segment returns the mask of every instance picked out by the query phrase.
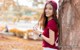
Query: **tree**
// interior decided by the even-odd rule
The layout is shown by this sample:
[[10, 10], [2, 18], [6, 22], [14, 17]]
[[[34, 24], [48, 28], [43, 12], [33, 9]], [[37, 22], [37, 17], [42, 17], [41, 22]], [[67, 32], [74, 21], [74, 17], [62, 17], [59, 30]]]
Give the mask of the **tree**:
[[60, 50], [80, 50], [80, 36], [79, 38], [80, 34], [80, 30], [79, 32], [80, 28], [80, 0], [60, 0], [59, 3], [60, 4], [59, 7], [59, 13], [60, 27], [61, 25], [60, 30], [60, 42], [59, 40], [60, 44]]

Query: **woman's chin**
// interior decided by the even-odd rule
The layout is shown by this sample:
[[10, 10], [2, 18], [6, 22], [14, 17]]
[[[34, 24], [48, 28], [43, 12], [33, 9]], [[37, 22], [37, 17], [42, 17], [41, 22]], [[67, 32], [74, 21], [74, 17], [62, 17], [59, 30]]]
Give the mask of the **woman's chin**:
[[49, 15], [46, 15], [46, 17], [49, 17]]

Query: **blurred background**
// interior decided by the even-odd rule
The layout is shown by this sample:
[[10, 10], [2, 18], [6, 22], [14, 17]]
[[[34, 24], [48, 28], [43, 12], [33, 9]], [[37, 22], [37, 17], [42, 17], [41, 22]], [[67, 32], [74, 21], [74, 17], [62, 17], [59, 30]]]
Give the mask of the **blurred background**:
[[[39, 36], [34, 33], [33, 32], [33, 27], [35, 27], [38, 22], [39, 19], [43, 11], [43, 10], [45, 3], [49, 0], [0, 0], [0, 43], [2, 43], [2, 45], [0, 45], [0, 49], [5, 50], [6, 47], [8, 49], [6, 50], [11, 50], [12, 48], [16, 48], [20, 49], [20, 47], [23, 48], [23, 49], [22, 50], [27, 50], [29, 48], [29, 49], [29, 50], [35, 49], [34, 50], [39, 50], [40, 49], [41, 50], [42, 49], [41, 45], [42, 46], [41, 44], [42, 40], [41, 42], [42, 39], [38, 37]], [[36, 45], [38, 49], [36, 49], [33, 47], [34, 46], [34, 43]], [[32, 45], [32, 46], [28, 47], [29, 45], [26, 44], [33, 44]], [[18, 47], [18, 45], [20, 45], [23, 44], [22, 46]], [[58, 0], [56, 0], [54, 1], [58, 3]], [[30, 48], [32, 47], [32, 48], [33, 49], [31, 49]], [[3, 45], [6, 44], [5, 46]], [[10, 42], [9, 40], [10, 38]], [[8, 43], [9, 41], [10, 43]], [[9, 46], [7, 45], [9, 44]], [[22, 47], [23, 45], [24, 47]], [[27, 48], [25, 49], [24, 48]]]
[[[40, 17], [43, 11], [44, 5], [48, 0], [22, 0], [24, 1], [20, 0], [0, 0], [0, 32], [2, 32], [6, 31], [7, 28], [8, 32], [12, 32], [14, 34], [13, 32], [17, 32], [14, 30], [18, 29], [16, 30], [21, 31], [24, 32], [22, 31], [32, 30], [35, 25], [37, 24]], [[56, 0], [54, 1], [58, 3], [58, 0]], [[10, 33], [6, 33], [4, 34], [8, 34]]]

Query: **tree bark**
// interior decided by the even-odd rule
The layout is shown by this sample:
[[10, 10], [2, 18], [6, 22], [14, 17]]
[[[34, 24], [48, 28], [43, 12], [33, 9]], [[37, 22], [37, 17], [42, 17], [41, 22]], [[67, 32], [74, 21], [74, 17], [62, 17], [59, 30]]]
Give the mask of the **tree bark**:
[[59, 41], [60, 43], [59, 48], [60, 46], [60, 50], [80, 50], [80, 30], [79, 32], [80, 28], [80, 0], [60, 0], [59, 3], [59, 14], [60, 28], [60, 41]]

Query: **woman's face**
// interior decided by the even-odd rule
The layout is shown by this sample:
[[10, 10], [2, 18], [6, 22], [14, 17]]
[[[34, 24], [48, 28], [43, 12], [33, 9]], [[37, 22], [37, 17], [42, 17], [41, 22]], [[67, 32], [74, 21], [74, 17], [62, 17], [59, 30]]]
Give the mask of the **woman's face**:
[[46, 17], [52, 17], [53, 13], [53, 8], [51, 4], [47, 4], [46, 7], [45, 11]]

